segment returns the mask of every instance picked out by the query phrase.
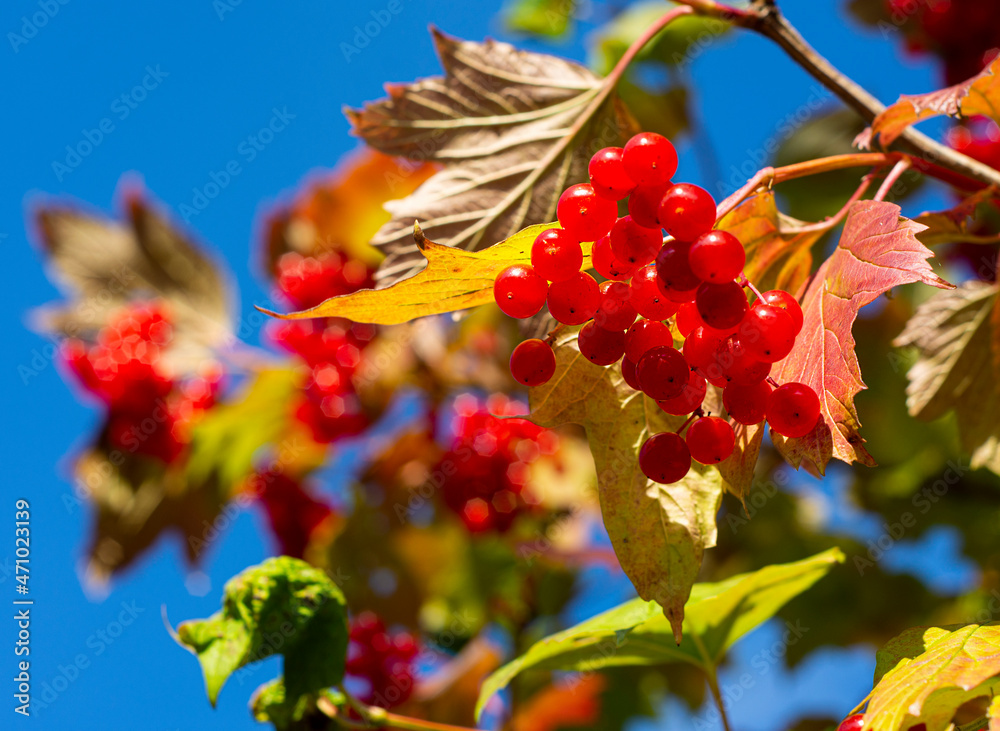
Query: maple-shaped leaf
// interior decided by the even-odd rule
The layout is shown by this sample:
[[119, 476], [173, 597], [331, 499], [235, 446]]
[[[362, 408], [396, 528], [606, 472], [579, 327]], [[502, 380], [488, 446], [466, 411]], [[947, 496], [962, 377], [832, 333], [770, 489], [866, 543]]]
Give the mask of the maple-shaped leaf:
[[907, 405], [911, 416], [925, 420], [938, 419], [951, 410], [955, 412], [962, 448], [972, 455], [972, 468], [986, 467], [1000, 475], [1000, 425], [996, 418], [1000, 405], [1000, 307], [997, 296], [997, 285], [971, 280], [955, 290], [939, 293], [921, 305], [893, 344], [900, 347], [913, 346], [918, 350], [918, 359], [908, 372]]
[[689, 474], [676, 484], [662, 485], [648, 480], [638, 466], [638, 450], [651, 434], [679, 429], [685, 418], [666, 415], [654, 402], [627, 385], [618, 366], [598, 367], [580, 354], [577, 344], [578, 327], [557, 330], [552, 343], [557, 362], [555, 373], [548, 383], [530, 390], [531, 421], [548, 428], [570, 423], [584, 426], [595, 462], [603, 520], [620, 563], [642, 599], [658, 601], [669, 620], [679, 643], [685, 605], [699, 570], [705, 549], [716, 545], [716, 517], [722, 497], [722, 482], [718, 469], [693, 463]]
[[888, 147], [910, 126], [921, 120], [942, 115], [966, 118], [977, 115], [984, 115], [1000, 123], [1000, 78], [997, 74], [1000, 69], [1000, 57], [997, 57], [977, 75], [959, 84], [936, 91], [918, 95], [902, 95], [898, 101], [887, 108], [874, 119], [871, 126], [859, 135], [856, 141], [858, 147], [868, 149], [877, 135], [881, 147]]
[[996, 240], [994, 236], [981, 236], [970, 230], [969, 222], [974, 221], [979, 205], [998, 200], [998, 190], [996, 186], [990, 186], [967, 196], [957, 206], [941, 211], [925, 212], [913, 219], [928, 228], [917, 236], [927, 246], [959, 242], [992, 243]]
[[[413, 232], [418, 252], [427, 260], [427, 266], [414, 276], [379, 290], [365, 289], [331, 298], [311, 309], [283, 315], [260, 308], [265, 313], [283, 319], [295, 319], [325, 317], [344, 317], [356, 322], [386, 325], [401, 324], [420, 317], [463, 310], [494, 301], [493, 288], [496, 277], [504, 269], [515, 264], [530, 264], [532, 244], [540, 232], [559, 225], [551, 223], [531, 226], [517, 233], [508, 239], [481, 251], [469, 252], [426, 240], [420, 227]], [[590, 243], [583, 243], [583, 270], [590, 267]]]
[[894, 731], [913, 728], [922, 722], [928, 731], [946, 731], [960, 707], [977, 698], [989, 699], [1000, 690], [1000, 622], [984, 625], [911, 628], [892, 640], [878, 652], [876, 659], [875, 685], [864, 717], [866, 731]]
[[433, 29], [434, 40], [446, 75], [388, 87], [389, 98], [346, 112], [357, 135], [382, 152], [415, 160], [441, 163], [444, 167], [408, 197], [385, 204], [392, 216], [371, 241], [388, 255], [378, 276], [391, 282], [422, 268], [423, 262], [409, 235], [417, 221], [429, 237], [447, 246], [476, 250], [508, 238], [527, 225], [555, 219], [557, 198], [568, 185], [586, 180], [589, 156], [601, 147], [619, 144], [636, 130], [630, 116], [613, 94], [613, 78], [602, 80], [581, 65], [549, 55], [521, 51], [506, 43], [460, 41]]
[[848, 213], [840, 241], [833, 253], [820, 267], [805, 292], [802, 302], [804, 322], [793, 352], [775, 367], [772, 375], [778, 383], [801, 382], [810, 386], [820, 398], [821, 417], [813, 431], [804, 437], [789, 439], [772, 432], [773, 442], [786, 461], [797, 468], [803, 463], [812, 471], [822, 474], [831, 458], [872, 466], [876, 464], [863, 445], [854, 398], [864, 388], [851, 329], [860, 309], [893, 287], [919, 281], [940, 288], [952, 287], [933, 272], [928, 260], [933, 254], [915, 237], [924, 227], [900, 216], [900, 206], [885, 202], [866, 200], [855, 203]]

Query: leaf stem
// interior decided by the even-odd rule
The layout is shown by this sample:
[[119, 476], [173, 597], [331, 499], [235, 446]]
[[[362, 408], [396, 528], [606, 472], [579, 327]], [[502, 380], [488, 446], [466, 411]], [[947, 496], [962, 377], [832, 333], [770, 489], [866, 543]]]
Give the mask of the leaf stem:
[[721, 718], [725, 731], [731, 731], [731, 727], [726, 712], [724, 703], [718, 683], [716, 666], [709, 654], [700, 635], [696, 632], [691, 632], [690, 635], [702, 659], [702, 668], [706, 674], [709, 687], [714, 700], [719, 710]]
[[695, 9], [686, 5], [680, 5], [663, 14], [630, 45], [605, 79], [609, 82], [603, 87], [602, 97], [606, 96], [622, 76], [628, 67], [645, 46], [661, 31], [673, 21], [685, 15], [694, 14]]
[[910, 161], [905, 158], [896, 163], [874, 196], [874, 200], [879, 201], [883, 201], [890, 192], [892, 187], [899, 179], [910, 167]]

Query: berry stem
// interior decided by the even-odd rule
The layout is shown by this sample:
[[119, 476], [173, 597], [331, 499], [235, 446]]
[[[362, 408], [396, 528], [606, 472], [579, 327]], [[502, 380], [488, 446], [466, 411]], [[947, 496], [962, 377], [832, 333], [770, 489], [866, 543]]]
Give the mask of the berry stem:
[[892, 187], [899, 179], [911, 166], [909, 159], [904, 158], [898, 162], [891, 170], [874, 196], [874, 200], [879, 201], [883, 201], [890, 192]]
[[678, 436], [690, 425], [692, 421], [704, 415], [704, 413], [701, 408], [697, 408], [687, 419], [675, 432]]
[[758, 300], [763, 300], [762, 294], [759, 291], [753, 284], [745, 275], [741, 273], [739, 282], [742, 287], [747, 288], [755, 295]]
[[776, 388], [779, 388], [780, 386], [775, 380], [773, 377], [769, 376], [765, 379], [769, 384]]
[[379, 707], [366, 705], [353, 696], [341, 685], [339, 689], [344, 696], [349, 706], [361, 717], [362, 721], [355, 721], [345, 717], [339, 713], [337, 708], [328, 703], [317, 703], [318, 709], [330, 718], [334, 718], [338, 724], [344, 728], [369, 731], [374, 728], [397, 729], [404, 731], [474, 731], [466, 727], [458, 726], [393, 714]]

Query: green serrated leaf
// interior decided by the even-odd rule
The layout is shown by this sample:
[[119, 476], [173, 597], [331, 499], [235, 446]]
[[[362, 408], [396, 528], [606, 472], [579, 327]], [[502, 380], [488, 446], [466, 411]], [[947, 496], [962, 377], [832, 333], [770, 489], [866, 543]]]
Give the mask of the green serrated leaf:
[[341, 707], [345, 702], [344, 696], [338, 691], [323, 690], [318, 694], [309, 694], [288, 698], [283, 678], [279, 677], [259, 687], [252, 698], [250, 705], [253, 718], [259, 722], [272, 724], [276, 731], [306, 731], [316, 727], [310, 724], [310, 716], [317, 715], [316, 702], [319, 697], [324, 697], [332, 706]]
[[243, 666], [277, 654], [284, 655], [284, 676], [290, 698], [295, 698], [339, 683], [343, 676], [348, 641], [345, 600], [339, 588], [321, 571], [298, 559], [280, 556], [245, 570], [225, 585], [222, 610], [207, 619], [184, 622], [177, 628], [178, 641], [198, 657], [204, 674], [208, 698], [214, 707], [221, 688], [230, 675]]

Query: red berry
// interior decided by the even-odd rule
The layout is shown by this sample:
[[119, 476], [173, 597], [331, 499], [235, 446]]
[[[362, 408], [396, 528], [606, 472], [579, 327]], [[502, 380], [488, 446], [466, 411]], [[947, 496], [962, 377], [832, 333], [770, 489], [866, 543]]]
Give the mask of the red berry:
[[788, 312], [777, 307], [757, 301], [747, 314], [740, 328], [740, 337], [747, 351], [758, 360], [770, 363], [778, 362], [786, 357], [793, 349], [796, 333], [795, 324]]
[[668, 241], [661, 248], [656, 257], [656, 267], [658, 276], [665, 289], [679, 292], [692, 290], [697, 288], [701, 282], [691, 269], [689, 263], [689, 254], [690, 244], [679, 241]]
[[591, 157], [588, 170], [591, 183], [597, 195], [610, 200], [619, 200], [627, 196], [637, 184], [628, 176], [622, 161], [623, 149], [619, 147], [608, 147], [600, 150]]
[[628, 201], [628, 212], [638, 225], [648, 228], [661, 228], [658, 211], [659, 204], [667, 188], [665, 185], [653, 185], [647, 186], [639, 185], [632, 192]]
[[701, 235], [693, 242], [689, 251], [689, 262], [692, 272], [702, 281], [720, 283], [735, 279], [742, 272], [746, 259], [745, 251], [737, 238], [727, 231], [714, 230]]
[[707, 393], [707, 383], [704, 377], [691, 370], [686, 384], [679, 395], [671, 399], [656, 401], [661, 409], [668, 414], [677, 415], [686, 415], [691, 413], [701, 405]]
[[624, 331], [635, 321], [637, 314], [635, 309], [629, 301], [629, 285], [623, 282], [607, 281], [600, 284], [601, 299], [599, 307], [594, 316], [595, 323], [600, 327], [610, 330]]
[[551, 347], [545, 342], [539, 339], [530, 339], [521, 343], [513, 350], [510, 360], [510, 371], [515, 380], [528, 387], [537, 387], [547, 382], [554, 373], [556, 365], [555, 355]]
[[667, 299], [679, 305], [685, 303], [693, 302], [695, 300], [697, 289], [693, 289], [681, 291], [669, 289], [664, 289], [664, 293]]
[[682, 241], [691, 242], [701, 235], [707, 233], [713, 228], [716, 218], [716, 203], [708, 191], [689, 183], [680, 183], [672, 186], [665, 191], [657, 209], [659, 221], [669, 234]]
[[536, 237], [531, 250], [531, 266], [541, 277], [552, 282], [565, 280], [573, 276], [580, 271], [583, 260], [582, 248], [579, 242], [568, 235], [565, 230], [553, 228], [545, 230]]
[[692, 456], [695, 460], [703, 464], [716, 464], [726, 459], [732, 454], [735, 443], [734, 431], [728, 422], [718, 417], [705, 417], [697, 419], [689, 428], [686, 437], [686, 442]]
[[639, 185], [666, 185], [677, 170], [678, 160], [675, 148], [667, 138], [653, 132], [643, 132], [632, 137], [624, 147], [622, 160], [626, 174]]
[[595, 241], [608, 234], [617, 217], [617, 206], [615, 202], [599, 197], [590, 184], [576, 184], [566, 189], [560, 197], [557, 204], [557, 217], [559, 222], [569, 235], [581, 241]]
[[620, 281], [628, 280], [633, 274], [635, 267], [619, 260], [612, 251], [609, 237], [606, 236], [595, 242], [592, 251], [592, 262], [595, 270], [602, 276], [608, 279]]
[[765, 420], [767, 404], [772, 388], [766, 380], [748, 386], [732, 385], [725, 388], [723, 392], [723, 404], [730, 417], [737, 422], [746, 425], [758, 424]]
[[861, 714], [855, 714], [848, 717], [838, 726], [837, 731], [863, 731], [864, 724], [863, 715]]
[[549, 286], [547, 300], [549, 311], [558, 322], [569, 325], [577, 325], [582, 324], [593, 318], [600, 303], [600, 294], [599, 287], [595, 279], [589, 274], [585, 272], [578, 272], [572, 277], [563, 281], [555, 282]]
[[643, 266], [653, 261], [663, 242], [662, 231], [658, 228], [646, 228], [638, 225], [631, 216], [626, 216], [619, 219], [613, 226], [609, 235], [612, 252], [618, 260], [634, 267]]
[[528, 265], [513, 265], [503, 270], [497, 277], [494, 284], [494, 294], [496, 302], [504, 313], [514, 318], [526, 318], [537, 314], [545, 302], [548, 288], [547, 282]]
[[733, 281], [720, 284], [704, 283], [698, 288], [695, 301], [700, 315], [704, 322], [711, 327], [720, 330], [725, 330], [739, 325], [748, 310], [747, 298], [741, 286]]
[[643, 392], [657, 401], [674, 398], [680, 395], [689, 379], [690, 369], [684, 358], [679, 351], [669, 346], [657, 346], [647, 351], [637, 363], [636, 376]]
[[716, 361], [721, 369], [723, 377], [727, 384], [750, 385], [764, 380], [770, 374], [771, 364], [757, 360], [743, 345], [739, 337], [735, 335], [729, 335], [720, 343], [716, 355]]
[[696, 328], [688, 334], [683, 345], [684, 357], [692, 369], [705, 371], [716, 362], [717, 352], [722, 342], [723, 338], [720, 333], [706, 326]]
[[639, 454], [639, 464], [642, 471], [649, 479], [662, 484], [669, 484], [677, 482], [685, 476], [690, 468], [691, 455], [686, 443], [679, 435], [669, 432], [664, 432], [651, 437], [641, 446]]
[[804, 436], [812, 431], [820, 416], [820, 404], [818, 396], [812, 388], [805, 384], [791, 381], [775, 389], [768, 399], [766, 418], [772, 429], [783, 436], [792, 438]]
[[696, 304], [692, 300], [679, 305], [675, 320], [678, 330], [683, 337], [687, 337], [695, 328], [706, 325], [698, 312]]
[[795, 335], [800, 331], [803, 325], [803, 314], [799, 304], [792, 295], [783, 290], [771, 290], [761, 294], [761, 299], [766, 303], [786, 311], [792, 319], [795, 329]]
[[606, 366], [615, 362], [622, 357], [625, 347], [625, 334], [620, 331], [611, 331], [598, 327], [593, 321], [587, 323], [580, 331], [578, 338], [578, 344], [581, 354], [597, 365]]
[[627, 357], [623, 357], [621, 363], [621, 369], [622, 375], [625, 381], [633, 390], [638, 391], [642, 390], [638, 382], [636, 374], [636, 364], [628, 359]]
[[640, 319], [629, 328], [625, 335], [625, 352], [627, 357], [637, 364], [643, 355], [652, 348], [659, 346], [673, 346], [673, 339], [669, 328], [661, 322], [652, 320]]
[[639, 269], [632, 277], [630, 284], [629, 300], [641, 317], [654, 320], [665, 320], [674, 314], [677, 310], [677, 304], [668, 299], [660, 283], [655, 266], [649, 264]]

